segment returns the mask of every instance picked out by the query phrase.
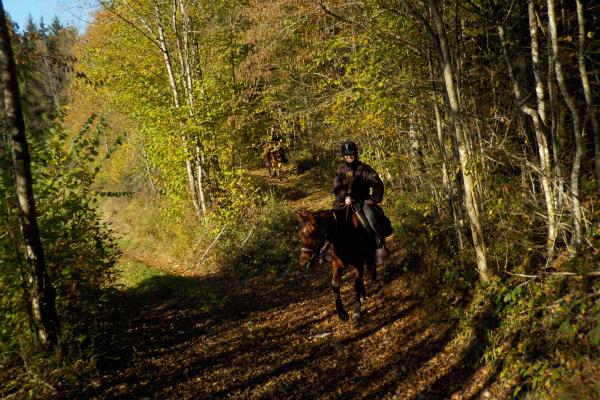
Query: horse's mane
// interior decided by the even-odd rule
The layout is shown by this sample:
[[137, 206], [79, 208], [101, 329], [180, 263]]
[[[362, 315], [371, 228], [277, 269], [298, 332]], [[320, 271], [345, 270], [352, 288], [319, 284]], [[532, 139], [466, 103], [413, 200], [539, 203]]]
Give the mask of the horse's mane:
[[351, 226], [356, 227], [360, 226], [360, 222], [356, 218], [353, 211], [347, 208], [334, 208], [330, 209], [324, 209], [316, 211], [312, 213], [315, 217], [317, 224], [335, 224], [338, 229], [343, 227], [348, 228], [350, 224]]
[[302, 223], [311, 223], [317, 226], [329, 227], [336, 226], [336, 230], [341, 227], [351, 225], [356, 226], [357, 222], [354, 216], [354, 212], [346, 208], [333, 208], [331, 209], [324, 209], [313, 211], [302, 210], [297, 212], [302, 218]]

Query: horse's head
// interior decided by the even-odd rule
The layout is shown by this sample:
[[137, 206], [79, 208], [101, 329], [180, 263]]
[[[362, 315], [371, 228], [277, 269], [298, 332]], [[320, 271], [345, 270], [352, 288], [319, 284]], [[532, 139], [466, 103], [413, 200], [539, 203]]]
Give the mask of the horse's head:
[[300, 265], [307, 269], [319, 259], [319, 254], [326, 240], [324, 228], [319, 223], [315, 214], [310, 212], [296, 212], [295, 216], [299, 224], [299, 228], [298, 235], [302, 246], [299, 259]]

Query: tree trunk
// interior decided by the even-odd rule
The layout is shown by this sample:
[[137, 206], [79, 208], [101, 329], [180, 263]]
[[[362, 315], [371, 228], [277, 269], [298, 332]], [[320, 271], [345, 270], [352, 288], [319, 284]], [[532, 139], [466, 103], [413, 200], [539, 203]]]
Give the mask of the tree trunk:
[[547, 249], [549, 259], [553, 257], [555, 244], [558, 233], [557, 226], [557, 219], [555, 206], [556, 200], [555, 190], [552, 186], [553, 177], [548, 138], [547, 119], [545, 95], [545, 89], [542, 77], [539, 55], [538, 28], [537, 17], [534, 0], [528, 0], [528, 10], [531, 45], [531, 53], [535, 84], [536, 97], [537, 101], [537, 126], [534, 118], [534, 128], [538, 145], [538, 149], [540, 160], [540, 164], [542, 187], [545, 197], [548, 220]]
[[534, 0], [528, 0], [528, 13], [530, 34], [531, 46], [531, 54], [534, 77], [537, 102], [537, 109], [541, 122], [545, 127], [547, 124], [547, 119], [545, 95], [545, 89], [542, 77], [542, 75], [539, 54], [538, 28], [536, 8]]
[[453, 224], [458, 245], [460, 250], [464, 248], [464, 241], [461, 229], [464, 224], [461, 217], [461, 214], [457, 213], [457, 207], [455, 204], [453, 193], [448, 174], [448, 164], [443, 137], [443, 132], [439, 107], [437, 104], [434, 104], [434, 110], [436, 121], [437, 140], [442, 161], [442, 180], [446, 201], [452, 214]]
[[201, 146], [199, 138], [196, 135], [195, 140], [195, 159], [197, 170], [196, 174], [199, 198], [203, 217], [205, 222], [207, 222], [207, 211], [205, 197], [204, 193], [203, 174], [203, 163], [201, 150]]
[[0, 65], [2, 65], [2, 77], [4, 89], [4, 104], [7, 122], [6, 127], [8, 133], [14, 169], [14, 177], [20, 211], [20, 220], [22, 233], [24, 238], [29, 268], [26, 282], [29, 313], [36, 338], [41, 347], [45, 349], [52, 349], [57, 343], [59, 322], [55, 304], [56, 293], [47, 275], [45, 261], [37, 222], [28, 145], [25, 133], [25, 126], [22, 111], [15, 65], [7, 22], [2, 1], [0, 0]]
[[194, 172], [194, 166], [189, 154], [187, 150], [187, 146], [185, 142], [185, 138], [183, 136], [182, 139], [183, 144], [186, 154], [186, 169], [188, 177], [188, 181], [191, 193], [192, 201], [193, 206], [195, 211], [198, 218], [202, 217], [202, 213], [198, 197], [198, 191], [196, 186], [197, 184]]
[[556, 228], [556, 214], [554, 206], [554, 194], [551, 183], [552, 172], [549, 157], [548, 145], [544, 131], [544, 123], [540, 111], [545, 114], [544, 90], [543, 83], [540, 78], [539, 67], [537, 35], [537, 25], [533, 0], [529, 0], [529, 14], [532, 62], [533, 64], [536, 88], [536, 95], [538, 102], [536, 109], [526, 104], [520, 85], [514, 73], [514, 69], [509, 55], [505, 38], [504, 28], [499, 24], [498, 31], [501, 42], [509, 76], [511, 80], [515, 99], [520, 110], [532, 118], [539, 156], [540, 163], [539, 172], [541, 184], [545, 199], [548, 220], [547, 225], [547, 253], [549, 257], [553, 257], [553, 251], [557, 233]]
[[183, 28], [182, 32], [183, 40], [183, 55], [185, 67], [183, 71], [184, 75], [183, 79], [187, 82], [186, 86], [187, 92], [188, 103], [190, 107], [190, 115], [193, 115], [194, 109], [194, 98], [193, 94], [194, 76], [193, 66], [191, 62], [192, 58], [191, 53], [191, 47], [189, 41], [189, 31], [190, 33], [189, 19], [187, 11], [187, 7], [184, 0], [175, 0], [178, 2], [180, 11], [182, 16]]
[[[184, 91], [188, 105], [188, 115], [193, 116], [194, 108], [193, 110], [194, 105], [192, 87], [192, 73], [191, 73], [188, 53], [189, 40], [188, 42], [187, 26], [184, 13], [185, 9], [183, 4], [178, 0], [174, 0], [171, 21], [173, 31], [175, 35], [175, 39], [182, 77], [181, 81], [183, 85]], [[182, 17], [184, 20], [184, 26], [181, 32], [178, 26], [177, 15], [178, 10], [182, 13]]]
[[555, 210], [559, 210], [563, 207], [564, 197], [564, 183], [563, 168], [561, 162], [561, 150], [563, 146], [561, 139], [564, 125], [565, 113], [563, 108], [559, 106], [559, 98], [556, 89], [554, 77], [555, 72], [550, 40], [548, 43], [548, 94], [551, 118], [550, 119], [550, 138], [553, 146], [551, 146], [553, 163], [552, 167], [555, 180], [554, 184], [555, 188]]
[[413, 162], [410, 164], [418, 166], [419, 178], [419, 184], [421, 179], [421, 178], [425, 173], [425, 165], [423, 159], [423, 153], [421, 148], [421, 144], [416, 131], [415, 126], [416, 113], [412, 113], [409, 117], [409, 127], [408, 134], [410, 145], [410, 151]]
[[[179, 92], [172, 65], [170, 54], [166, 45], [166, 41], [164, 33], [164, 29], [160, 15], [160, 11], [157, 4], [155, 7], [155, 18], [156, 20], [158, 33], [157, 42], [163, 56], [163, 60], [166, 68], [173, 97], [174, 104], [176, 108], [180, 108], [179, 96]], [[154, 32], [149, 32], [152, 34]]]
[[577, 9], [579, 40], [578, 62], [580, 74], [586, 102], [587, 112], [591, 121], [594, 138], [594, 161], [596, 180], [596, 189], [600, 194], [600, 128], [594, 105], [585, 61], [586, 49], [586, 38], [584, 9], [583, 7], [582, 0], [576, 0]]
[[157, 194], [156, 186], [152, 175], [152, 169], [150, 165], [149, 159], [144, 140], [143, 135], [141, 135], [140, 141], [141, 143], [142, 155], [144, 162], [145, 169], [149, 182], [152, 194], [155, 195]]
[[[457, 208], [461, 205], [456, 206], [453, 194], [454, 191], [451, 185], [449, 177], [448, 157], [446, 151], [445, 142], [443, 138], [443, 134], [442, 121], [438, 104], [434, 100], [434, 111], [436, 122], [437, 142], [442, 162], [442, 182], [446, 201], [452, 214], [454, 228], [458, 246], [462, 250], [464, 247], [464, 241], [462, 231], [464, 224], [462, 220], [462, 215], [457, 212]], [[432, 83], [434, 92], [438, 91], [437, 90], [435, 83], [433, 71], [433, 65], [430, 52], [428, 55], [428, 61], [430, 78]]]
[[560, 57], [558, 42], [558, 37], [555, 14], [555, 7], [554, 0], [547, 0], [548, 8], [549, 34], [551, 42], [552, 52], [552, 56], [554, 63], [557, 82], [562, 95], [571, 113], [573, 124], [575, 143], [575, 152], [570, 177], [570, 191], [572, 203], [573, 221], [573, 228], [572, 243], [576, 250], [583, 244], [583, 227], [584, 221], [582, 207], [580, 201], [580, 191], [579, 186], [580, 174], [583, 152], [583, 130], [579, 111], [575, 101], [568, 89]]
[[[172, 64], [170, 54], [167, 47], [164, 33], [164, 29], [158, 5], [155, 5], [155, 16], [158, 32], [157, 42], [162, 53], [170, 84], [175, 108], [179, 109], [181, 108], [179, 91]], [[200, 217], [203, 213], [200, 206], [200, 202], [194, 170], [193, 159], [188, 146], [186, 137], [182, 135], [181, 138], [182, 147], [186, 156], [186, 168], [192, 201], [196, 214]]]
[[450, 122], [454, 129], [456, 136], [462, 173], [465, 196], [465, 203], [470, 222], [473, 242], [475, 250], [477, 267], [481, 280], [488, 280], [488, 274], [485, 242], [480, 220], [479, 207], [475, 194], [475, 190], [473, 182], [473, 166], [469, 161], [469, 155], [467, 149], [467, 145], [461, 122], [461, 114], [453, 74], [453, 69], [448, 46], [444, 24], [437, 5], [436, 0], [428, 0], [429, 6], [437, 32], [439, 42], [442, 61], [444, 81], [448, 98], [449, 108], [448, 113], [450, 118]]

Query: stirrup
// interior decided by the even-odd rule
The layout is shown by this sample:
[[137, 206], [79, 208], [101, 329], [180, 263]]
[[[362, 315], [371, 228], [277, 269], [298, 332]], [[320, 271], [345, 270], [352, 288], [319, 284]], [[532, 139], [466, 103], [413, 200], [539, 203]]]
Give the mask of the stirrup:
[[376, 266], [380, 266], [384, 264], [388, 260], [390, 256], [389, 252], [385, 246], [382, 247], [375, 250], [375, 264]]

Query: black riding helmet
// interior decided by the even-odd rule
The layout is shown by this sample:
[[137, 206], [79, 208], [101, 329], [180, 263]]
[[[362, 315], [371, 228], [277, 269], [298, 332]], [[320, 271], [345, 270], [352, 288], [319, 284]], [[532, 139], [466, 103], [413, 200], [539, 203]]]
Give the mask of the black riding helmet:
[[341, 148], [341, 152], [344, 156], [347, 155], [352, 155], [352, 154], [356, 155], [358, 152], [358, 148], [356, 144], [352, 141], [347, 140], [342, 143]]

